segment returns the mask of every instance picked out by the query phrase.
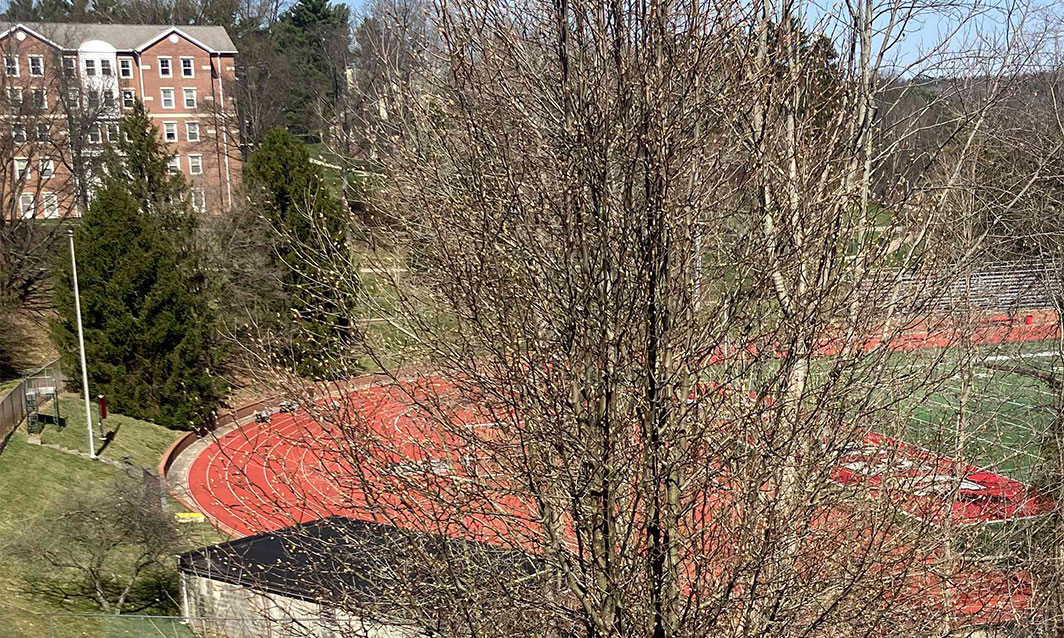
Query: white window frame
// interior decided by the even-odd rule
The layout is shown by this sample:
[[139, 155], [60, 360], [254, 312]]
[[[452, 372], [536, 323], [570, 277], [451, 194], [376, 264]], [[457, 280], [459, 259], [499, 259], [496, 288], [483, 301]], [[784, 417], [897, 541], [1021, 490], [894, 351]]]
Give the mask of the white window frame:
[[19, 197], [19, 202], [20, 214], [22, 219], [34, 219], [36, 215], [35, 214], [35, 196], [31, 193], [22, 193]]
[[39, 175], [41, 179], [49, 179], [55, 175], [55, 164], [53, 159], [47, 158], [42, 158], [39, 163]]
[[7, 87], [7, 98], [9, 106], [22, 106], [24, 103], [23, 87]]
[[31, 167], [28, 159], [22, 158], [14, 158], [14, 176], [16, 183], [21, 180], [30, 178], [31, 173]]
[[[4, 55], [5, 73], [6, 77], [20, 77], [20, 61], [18, 55]], [[14, 60], [14, 73], [11, 73], [8, 62]]]
[[[172, 57], [170, 56], [158, 56], [157, 60], [159, 75], [160, 78], [173, 78]], [[163, 64], [163, 60], [166, 60], [167, 73], [164, 73]]]
[[20, 144], [28, 142], [28, 134], [25, 126], [23, 125], [17, 124], [12, 126], [11, 131], [11, 135], [13, 142]]
[[96, 60], [91, 58], [85, 58], [83, 66], [84, 72], [87, 77], [96, 77], [97, 73], [96, 64]]
[[121, 134], [120, 127], [117, 122], [108, 122], [105, 126], [107, 140], [111, 142], [118, 142]]
[[133, 78], [133, 69], [132, 64], [133, 60], [130, 58], [118, 58], [119, 73], [119, 77], [123, 79], [128, 79]]
[[[163, 124], [163, 138], [166, 143], [175, 143], [179, 141], [178, 128], [178, 121], [165, 121]], [[172, 129], [173, 139], [170, 139], [170, 133]]]
[[47, 219], [55, 219], [59, 218], [59, 207], [58, 196], [56, 193], [48, 191], [41, 191], [41, 200], [42, 218]]
[[62, 64], [63, 66], [63, 72], [66, 77], [74, 77], [77, 72], [77, 58], [72, 56], [64, 56]]
[[[198, 104], [197, 97], [197, 89], [187, 87], [182, 89], [183, 93], [183, 107], [186, 109], [196, 109]], [[189, 103], [189, 97], [191, 94], [191, 106]]]
[[[30, 108], [39, 109], [47, 109], [48, 107], [47, 89], [40, 87], [31, 87], [31, 96], [33, 100]], [[38, 91], [41, 98], [40, 103], [37, 103], [36, 98]]]
[[206, 211], [206, 196], [205, 189], [201, 188], [192, 188], [191, 193], [190, 202], [194, 210], [201, 212]]
[[[200, 125], [198, 121], [188, 121], [186, 124], [186, 141], [191, 142], [197, 142], [201, 141], [200, 132]], [[192, 131], [194, 127], [195, 134], [193, 137]]]
[[[181, 56], [179, 60], [181, 71], [181, 78], [195, 78], [195, 58], [191, 56]], [[189, 61], [189, 69], [190, 73], [185, 75], [185, 61]]]
[[87, 132], [87, 139], [90, 144], [102, 144], [102, 133], [101, 128], [99, 124], [94, 124], [90, 126]]
[[168, 162], [167, 168], [170, 174], [175, 174], [180, 173], [180, 161], [179, 156], [175, 155]]
[[[136, 94], [135, 89], [129, 88], [122, 89], [122, 109], [131, 109], [135, 104], [136, 98]], [[127, 96], [130, 96], [129, 104], [127, 107], [126, 100]]]
[[[115, 70], [111, 67], [110, 59], [99, 59], [100, 67], [100, 77], [114, 77]], [[109, 72], [104, 73], [105, 69]]]
[[[35, 139], [38, 141], [50, 141], [51, 137], [50, 132], [50, 127], [47, 122], [38, 122], [35, 126]], [[41, 135], [42, 130], [45, 132], [44, 136]]]
[[[165, 109], [172, 110], [176, 108], [176, 104], [175, 89], [171, 87], [160, 87], [160, 108]], [[165, 105], [167, 101], [166, 94], [167, 90], [170, 94], [170, 106]]]
[[[30, 77], [44, 77], [44, 57], [41, 55], [28, 55], [28, 73]], [[34, 73], [34, 61], [39, 62], [39, 73]]]
[[[199, 175], [203, 174], [202, 154], [188, 154], [189, 175]], [[194, 159], [196, 160], [196, 164], [192, 164]]]

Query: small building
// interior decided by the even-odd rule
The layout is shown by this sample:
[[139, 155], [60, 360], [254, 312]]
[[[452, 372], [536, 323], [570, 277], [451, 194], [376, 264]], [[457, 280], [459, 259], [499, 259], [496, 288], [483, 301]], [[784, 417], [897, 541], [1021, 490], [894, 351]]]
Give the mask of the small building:
[[[369, 638], [409, 638], [433, 635], [432, 620], [411, 611], [434, 607], [425, 600], [448, 585], [435, 574], [437, 564], [462, 565], [470, 572], [461, 578], [486, 582], [511, 575], [528, 576], [536, 573], [535, 561], [525, 554], [475, 542], [401, 529], [390, 525], [336, 516], [199, 549], [178, 556], [182, 615], [201, 634], [231, 638], [296, 637], [335, 638], [354, 636]], [[405, 598], [413, 604], [401, 604]]]

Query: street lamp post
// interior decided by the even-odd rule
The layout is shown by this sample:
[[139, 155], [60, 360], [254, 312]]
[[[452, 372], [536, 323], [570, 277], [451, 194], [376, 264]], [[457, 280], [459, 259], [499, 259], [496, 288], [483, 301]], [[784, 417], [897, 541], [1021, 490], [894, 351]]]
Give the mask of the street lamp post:
[[74, 293], [80, 356], [80, 362], [85, 404], [85, 413], [88, 433], [89, 451], [89, 457], [93, 459], [97, 458], [95, 452], [94, 437], [92, 424], [91, 405], [89, 390], [83, 331], [76, 263], [74, 244], [74, 234], [72, 229], [68, 229], [68, 235], [71, 258]]

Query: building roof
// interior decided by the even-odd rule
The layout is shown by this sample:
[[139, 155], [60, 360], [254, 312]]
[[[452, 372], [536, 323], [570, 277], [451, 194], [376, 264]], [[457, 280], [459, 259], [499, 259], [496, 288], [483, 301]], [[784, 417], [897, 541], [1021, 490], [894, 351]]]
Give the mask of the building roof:
[[101, 40], [112, 45], [119, 51], [139, 51], [162, 38], [174, 33], [185, 36], [198, 45], [213, 53], [236, 53], [236, 47], [223, 26], [182, 25], [151, 25], [25, 22], [20, 23], [0, 22], [0, 37], [6, 36], [9, 32], [20, 27], [64, 50], [76, 51], [82, 43], [93, 40]]
[[332, 516], [307, 523], [203, 548], [179, 555], [179, 570], [186, 573], [243, 586], [273, 594], [315, 602], [343, 601], [368, 605], [376, 603], [390, 591], [409, 591], [418, 585], [437, 587], [448, 585], [430, 570], [442, 561], [462, 567], [462, 580], [466, 582], [482, 578], [489, 582], [503, 578], [529, 576], [537, 572], [536, 560], [524, 553], [470, 541], [401, 529], [390, 525], [337, 516]]

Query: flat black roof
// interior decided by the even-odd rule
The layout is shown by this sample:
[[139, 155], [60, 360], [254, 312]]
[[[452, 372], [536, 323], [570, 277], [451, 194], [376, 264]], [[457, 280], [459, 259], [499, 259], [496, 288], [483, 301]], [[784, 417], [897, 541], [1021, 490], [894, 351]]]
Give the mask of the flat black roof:
[[[247, 587], [274, 594], [315, 602], [343, 601], [374, 605], [386, 593], [400, 588], [410, 591], [420, 585], [439, 587], [453, 583], [456, 577], [472, 583], [481, 578], [496, 581], [500, 578], [530, 576], [537, 571], [536, 559], [525, 553], [471, 541], [412, 531], [385, 524], [358, 520], [342, 516], [332, 516], [303, 524], [190, 551], [179, 556], [179, 570], [186, 573]], [[433, 572], [441, 565], [448, 565], [446, 582]]]

